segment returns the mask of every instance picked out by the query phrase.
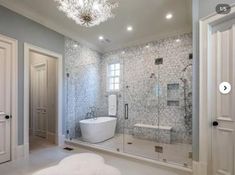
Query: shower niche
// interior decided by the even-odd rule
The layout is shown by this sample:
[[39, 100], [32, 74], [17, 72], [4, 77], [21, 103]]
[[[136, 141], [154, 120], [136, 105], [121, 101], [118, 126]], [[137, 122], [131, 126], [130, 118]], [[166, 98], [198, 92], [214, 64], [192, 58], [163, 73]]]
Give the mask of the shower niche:
[[179, 83], [174, 83], [170, 84], [167, 84], [167, 105], [170, 106], [179, 106], [180, 96], [179, 87]]

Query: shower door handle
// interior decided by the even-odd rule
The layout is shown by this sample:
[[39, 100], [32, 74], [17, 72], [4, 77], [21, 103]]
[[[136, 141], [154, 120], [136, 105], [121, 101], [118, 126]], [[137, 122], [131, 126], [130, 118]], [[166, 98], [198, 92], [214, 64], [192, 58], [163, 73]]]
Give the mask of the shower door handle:
[[125, 104], [125, 120], [128, 120], [129, 110], [128, 104]]

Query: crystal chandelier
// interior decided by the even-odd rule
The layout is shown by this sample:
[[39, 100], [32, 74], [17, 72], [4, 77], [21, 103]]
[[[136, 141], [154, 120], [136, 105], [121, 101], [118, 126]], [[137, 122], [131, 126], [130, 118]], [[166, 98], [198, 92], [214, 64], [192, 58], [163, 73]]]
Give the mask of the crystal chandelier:
[[83, 26], [90, 27], [97, 25], [109, 19], [110, 18], [114, 17], [112, 10], [118, 6], [118, 2], [114, 3], [110, 2], [110, 0], [53, 0], [59, 3], [58, 8], [59, 10], [64, 12], [67, 16], [67, 17], [72, 19], [78, 24]]

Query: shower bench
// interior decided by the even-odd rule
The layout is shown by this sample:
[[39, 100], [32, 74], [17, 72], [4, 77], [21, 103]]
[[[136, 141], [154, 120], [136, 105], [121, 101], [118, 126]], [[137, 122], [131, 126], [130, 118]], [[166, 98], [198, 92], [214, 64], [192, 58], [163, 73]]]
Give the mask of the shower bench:
[[155, 141], [162, 143], [170, 144], [171, 142], [171, 135], [172, 127], [168, 126], [164, 126], [152, 125], [138, 123], [134, 125], [134, 127], [133, 134], [135, 138], [144, 139], [148, 140]]

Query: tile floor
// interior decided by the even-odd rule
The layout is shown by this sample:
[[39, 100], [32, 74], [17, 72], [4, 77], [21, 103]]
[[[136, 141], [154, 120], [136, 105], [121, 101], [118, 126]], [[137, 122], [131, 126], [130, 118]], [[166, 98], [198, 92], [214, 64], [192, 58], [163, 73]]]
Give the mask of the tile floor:
[[[132, 137], [134, 136], [128, 135], [116, 134], [113, 138], [101, 143], [94, 144], [90, 144], [92, 145], [101, 147], [110, 150], [123, 152], [134, 155], [155, 160], [158, 160], [166, 162], [173, 164], [177, 164], [181, 166], [188, 167], [190, 168], [192, 165], [191, 153], [192, 151], [192, 145], [188, 144], [174, 143], [176, 144], [167, 144], [159, 143], [152, 141], [139, 139]], [[155, 150], [155, 146], [159, 146], [163, 148], [163, 152], [158, 154]], [[83, 139], [79, 138], [81, 139], [75, 139], [74, 141], [78, 143]], [[86, 143], [89, 144], [91, 143]]]
[[186, 172], [179, 170], [167, 168], [159, 165], [151, 164], [121, 157], [106, 153], [97, 151], [96, 152], [82, 148], [76, 148], [72, 151], [66, 151], [61, 148], [51, 144], [47, 142], [44, 142], [40, 139], [35, 139], [31, 148], [30, 154], [28, 159], [22, 159], [14, 162], [10, 162], [2, 164], [0, 164], [0, 175], [31, 175], [35, 172], [44, 168], [52, 166], [56, 164], [61, 160], [66, 157], [73, 154], [87, 152], [92, 152], [103, 156], [105, 160], [108, 164], [117, 168], [121, 171], [122, 175], [190, 175], [190, 172]]
[[32, 137], [34, 136], [30, 136], [29, 139], [29, 143], [30, 141], [29, 146], [30, 152], [31, 152], [42, 149], [43, 147], [43, 149], [48, 148], [55, 146], [55, 145], [51, 143], [47, 140], [36, 136]]

